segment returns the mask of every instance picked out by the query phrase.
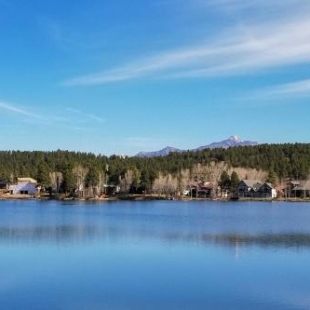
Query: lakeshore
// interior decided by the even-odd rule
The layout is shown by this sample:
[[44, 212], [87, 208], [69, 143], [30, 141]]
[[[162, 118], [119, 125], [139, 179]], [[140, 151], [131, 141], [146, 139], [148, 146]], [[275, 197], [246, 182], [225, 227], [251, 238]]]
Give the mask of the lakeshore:
[[82, 198], [72, 197], [66, 197], [63, 195], [37, 195], [15, 194], [2, 194], [0, 197], [0, 201], [3, 200], [44, 200], [67, 201], [102, 201], [100, 202], [109, 201], [155, 201], [159, 200], [168, 201], [218, 201], [220, 202], [231, 201], [248, 202], [246, 201], [261, 202], [310, 202], [310, 198], [285, 197], [270, 199], [272, 198], [257, 198], [241, 197], [237, 199], [218, 198], [214, 199], [208, 198], [182, 197], [178, 197], [162, 195], [148, 195], [144, 194], [142, 195], [134, 194], [105, 196], [103, 197]]

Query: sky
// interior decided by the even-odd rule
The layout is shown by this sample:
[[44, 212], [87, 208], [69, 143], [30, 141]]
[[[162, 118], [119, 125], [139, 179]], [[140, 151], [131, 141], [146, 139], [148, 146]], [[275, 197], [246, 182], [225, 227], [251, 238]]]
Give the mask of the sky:
[[67, 150], [89, 152], [107, 155], [133, 155], [141, 151], [153, 151], [161, 149], [168, 145], [182, 149], [191, 149], [236, 135], [246, 140], [253, 140], [261, 143], [310, 142], [310, 0], [119, 0], [77, 0], [73, 1], [11, 0], [0, 0], [0, 121], [1, 135], [0, 150]]

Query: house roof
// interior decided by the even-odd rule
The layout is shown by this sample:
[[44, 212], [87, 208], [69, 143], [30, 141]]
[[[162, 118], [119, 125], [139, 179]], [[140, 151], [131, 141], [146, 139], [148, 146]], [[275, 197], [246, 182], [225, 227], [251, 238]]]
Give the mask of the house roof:
[[17, 181], [20, 182], [24, 182], [36, 184], [38, 182], [34, 179], [29, 177], [24, 177], [22, 178], [18, 178]]
[[257, 191], [262, 192], [263, 190], [263, 192], [267, 189], [265, 188], [269, 188], [269, 190], [271, 190], [275, 189], [271, 183], [266, 182], [262, 184], [257, 190]]
[[262, 185], [266, 184], [264, 185], [266, 185], [272, 189], [275, 187], [270, 183], [266, 182]]
[[293, 189], [296, 190], [294, 189], [299, 190], [310, 190], [310, 180], [302, 180], [304, 181], [300, 181], [298, 186], [295, 188]]
[[255, 187], [258, 187], [262, 185], [262, 182], [259, 180], [242, 180], [242, 182], [243, 182], [249, 187], [253, 187], [251, 188]]
[[299, 185], [300, 183], [300, 181], [291, 181], [290, 183], [295, 186], [295, 185]]
[[10, 184], [10, 182], [5, 180], [0, 180], [0, 185], [3, 185]]
[[204, 190], [205, 189], [209, 189], [207, 190], [212, 189], [214, 188], [214, 187], [213, 183], [209, 182], [206, 182], [200, 186], [200, 189]]

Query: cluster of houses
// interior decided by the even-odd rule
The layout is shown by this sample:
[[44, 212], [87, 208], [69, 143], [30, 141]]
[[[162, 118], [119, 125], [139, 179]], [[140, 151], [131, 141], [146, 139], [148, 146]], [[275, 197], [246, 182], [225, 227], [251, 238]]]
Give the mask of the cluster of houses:
[[[208, 198], [212, 199], [217, 198], [260, 198], [273, 199], [278, 197], [293, 198], [310, 198], [310, 180], [301, 180], [291, 181], [284, 186], [275, 188], [271, 183], [266, 182], [262, 182], [258, 180], [241, 180], [239, 183], [235, 191], [231, 193], [229, 190], [218, 187], [213, 183], [211, 182], [198, 183], [190, 185], [182, 194], [194, 198]], [[27, 178], [18, 178], [16, 183], [12, 183], [8, 181], [0, 181], [0, 194], [25, 195], [36, 195], [41, 189], [41, 187], [37, 185], [37, 181], [31, 178], [25, 177]], [[108, 194], [115, 191], [114, 187], [112, 189], [108, 188], [103, 191]], [[83, 197], [83, 190], [82, 195], [78, 195]]]
[[245, 197], [250, 198], [271, 198], [273, 199], [277, 197], [277, 190], [275, 189], [271, 183], [265, 182], [263, 183], [257, 180], [242, 180], [238, 185], [237, 190], [237, 194], [239, 198]]
[[226, 189], [222, 189], [221, 187], [216, 187], [212, 182], [199, 183], [189, 186], [183, 194], [189, 196], [196, 198], [212, 198], [210, 199], [219, 198], [247, 198], [274, 199], [278, 197], [291, 198], [310, 198], [310, 180], [304, 180], [292, 181], [288, 182], [285, 186], [281, 186], [276, 188], [270, 183], [257, 180], [246, 180], [239, 181], [239, 183], [234, 193]]
[[210, 199], [219, 198], [227, 198], [231, 197], [244, 198], [272, 198], [272, 199], [277, 197], [277, 190], [269, 183], [256, 180], [242, 180], [238, 185], [235, 193], [228, 189], [215, 186], [212, 182], [208, 182], [192, 184], [184, 191], [183, 195], [190, 196], [196, 198], [212, 198]]

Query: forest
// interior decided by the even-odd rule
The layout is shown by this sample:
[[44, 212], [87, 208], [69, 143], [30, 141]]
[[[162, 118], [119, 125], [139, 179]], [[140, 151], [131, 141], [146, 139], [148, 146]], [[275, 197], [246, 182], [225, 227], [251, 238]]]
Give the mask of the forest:
[[0, 180], [7, 180], [13, 183], [19, 177], [31, 177], [37, 180], [39, 185], [59, 191], [69, 192], [79, 187], [88, 188], [100, 187], [104, 184], [110, 184], [119, 186], [123, 192], [132, 193], [153, 192], [165, 190], [182, 190], [191, 182], [207, 181], [220, 182], [227, 170], [233, 170], [237, 168], [242, 168], [265, 172], [267, 180], [275, 185], [289, 179], [308, 179], [310, 171], [310, 144], [295, 143], [291, 144], [263, 144], [255, 146], [247, 146], [219, 149], [196, 151], [188, 151], [181, 153], [171, 153], [167, 156], [163, 157], [144, 158], [114, 155], [110, 156], [98, 155], [91, 153], [76, 152], [59, 150], [55, 151], [0, 151]]

